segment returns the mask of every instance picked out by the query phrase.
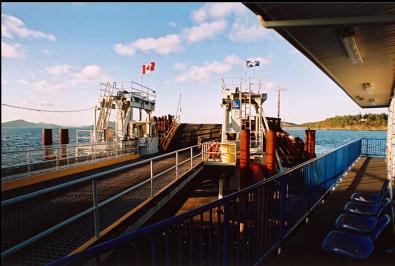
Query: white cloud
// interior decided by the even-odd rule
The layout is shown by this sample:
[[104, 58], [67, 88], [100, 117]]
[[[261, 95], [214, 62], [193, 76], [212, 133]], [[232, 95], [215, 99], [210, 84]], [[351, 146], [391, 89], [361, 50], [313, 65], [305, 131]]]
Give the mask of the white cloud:
[[42, 53], [47, 55], [51, 55], [51, 52], [49, 50], [45, 49], [41, 51]]
[[177, 23], [173, 21], [169, 22], [168, 25], [172, 27], [176, 27], [177, 25]]
[[10, 84], [10, 82], [6, 79], [2, 77], [1, 78], [1, 82], [2, 86]]
[[198, 23], [202, 23], [203, 22], [207, 19], [208, 15], [206, 9], [203, 7], [199, 9], [192, 12], [192, 20]]
[[72, 84], [74, 85], [97, 84], [102, 81], [108, 81], [110, 78], [103, 70], [100, 66], [96, 65], [88, 65], [84, 67], [77, 73], [73, 74], [73, 78]]
[[62, 65], [57, 65], [51, 66], [46, 68], [46, 71], [51, 74], [56, 75], [65, 74], [70, 72], [71, 65], [65, 64], [60, 64]]
[[226, 56], [224, 60], [225, 62], [233, 65], [237, 64], [241, 64], [243, 63], [243, 59], [242, 61], [238, 56], [231, 54], [233, 55], [230, 55]]
[[40, 107], [52, 107], [56, 105], [51, 102], [46, 101], [42, 101], [36, 104]]
[[23, 85], [27, 85], [30, 83], [24, 79], [20, 79], [18, 80], [17, 81], [17, 82]]
[[117, 54], [124, 56], [132, 56], [139, 50], [145, 53], [155, 52], [161, 55], [165, 55], [173, 53], [180, 51], [182, 47], [181, 45], [181, 41], [179, 36], [175, 34], [170, 34], [165, 36], [157, 38], [142, 38], [135, 41], [131, 43], [127, 44], [118, 43], [114, 45], [114, 49]]
[[[87, 87], [98, 84], [101, 82], [110, 80], [109, 76], [100, 66], [96, 65], [87, 65], [83, 67], [78, 67], [65, 64], [58, 64], [46, 68], [45, 71], [41, 71], [43, 75], [47, 74], [48, 79], [44, 79], [34, 82], [30, 82], [32, 89], [37, 91], [46, 92], [58, 92], [70, 90], [75, 89], [79, 89]], [[28, 81], [22, 80], [18, 80], [19, 83], [23, 84]], [[48, 77], [48, 73], [51, 74]], [[79, 93], [82, 90], [78, 90]]]
[[217, 20], [219, 21], [214, 21], [210, 23], [205, 22], [197, 26], [192, 27], [190, 28], [186, 28], [185, 27], [184, 32], [186, 39], [190, 42], [197, 42], [208, 38], [212, 38], [214, 36], [218, 33], [222, 31], [226, 28], [226, 21], [224, 20]]
[[2, 36], [9, 38], [18, 37], [23, 38], [27, 38], [46, 39], [50, 41], [56, 41], [56, 37], [52, 34], [49, 34], [42, 32], [29, 29], [26, 27], [23, 21], [13, 16], [9, 15], [2, 14], [1, 18], [2, 22], [1, 28]]
[[248, 9], [241, 3], [240, 2], [237, 2], [233, 3], [208, 3], [199, 9], [192, 12], [192, 20], [197, 23], [201, 23], [205, 21], [210, 18], [214, 19], [216, 20], [225, 18], [231, 14], [240, 15], [244, 14]]
[[219, 74], [223, 74], [231, 70], [233, 66], [241, 62], [241, 59], [234, 55], [230, 55], [225, 57], [223, 62], [215, 61], [208, 62], [201, 66], [194, 66], [190, 67], [187, 71], [176, 77], [176, 82], [194, 81], [198, 81], [203, 83], [210, 81], [213, 75]]
[[265, 83], [264, 83], [262, 87], [263, 87], [263, 89], [267, 91], [269, 90], [276, 91], [280, 90], [282, 91], [286, 90], [283, 86], [276, 84], [275, 84], [271, 82], [267, 82]]
[[32, 87], [34, 90], [46, 92], [50, 92], [63, 91], [71, 89], [70, 87], [63, 83], [54, 82], [52, 81], [43, 80], [33, 83]]
[[240, 19], [237, 19], [233, 24], [229, 36], [230, 40], [236, 42], [249, 43], [268, 36], [270, 35], [271, 31], [264, 28], [259, 25], [249, 25], [244, 22]]
[[24, 53], [21, 51], [21, 47], [20, 44], [10, 44], [5, 42], [1, 42], [1, 56], [7, 58], [23, 58], [25, 57]]
[[187, 68], [186, 64], [179, 62], [177, 63], [173, 66], [174, 69], [179, 70], [185, 70]]

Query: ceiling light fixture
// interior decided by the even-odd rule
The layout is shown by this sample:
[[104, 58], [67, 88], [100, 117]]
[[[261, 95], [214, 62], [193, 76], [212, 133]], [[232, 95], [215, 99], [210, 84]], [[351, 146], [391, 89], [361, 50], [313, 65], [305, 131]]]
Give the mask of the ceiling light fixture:
[[364, 90], [369, 96], [373, 97], [373, 89], [372, 85], [368, 82], [362, 84]]
[[351, 60], [353, 64], [362, 63], [363, 63], [363, 60], [360, 54], [354, 35], [349, 35], [351, 36], [346, 36], [342, 37], [342, 42], [348, 56]]
[[375, 99], [372, 98], [368, 100], [369, 104], [371, 105], [375, 105]]

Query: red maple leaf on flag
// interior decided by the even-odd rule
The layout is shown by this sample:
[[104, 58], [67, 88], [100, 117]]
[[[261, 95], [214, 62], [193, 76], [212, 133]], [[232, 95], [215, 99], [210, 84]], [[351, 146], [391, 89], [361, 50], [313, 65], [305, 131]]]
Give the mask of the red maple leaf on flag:
[[142, 67], [142, 75], [147, 74], [145, 73], [153, 72], [155, 68], [155, 62], [151, 62], [148, 64], [143, 64]]

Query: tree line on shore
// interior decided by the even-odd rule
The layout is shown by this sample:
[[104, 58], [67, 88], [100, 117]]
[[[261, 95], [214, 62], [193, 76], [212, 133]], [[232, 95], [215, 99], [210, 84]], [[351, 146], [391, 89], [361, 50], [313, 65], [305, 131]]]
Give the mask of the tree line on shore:
[[361, 130], [386, 130], [387, 126], [388, 115], [384, 113], [377, 114], [373, 114], [369, 113], [369, 114], [348, 115], [338, 116], [328, 118], [322, 121], [314, 122], [310, 122], [302, 124], [300, 126], [313, 128], [326, 129], [338, 129]]

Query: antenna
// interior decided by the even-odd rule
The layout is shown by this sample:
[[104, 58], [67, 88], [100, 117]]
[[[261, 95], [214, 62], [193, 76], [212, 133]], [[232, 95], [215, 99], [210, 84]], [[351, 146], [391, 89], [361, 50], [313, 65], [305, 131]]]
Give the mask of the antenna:
[[278, 89], [278, 106], [277, 107], [278, 111], [278, 115], [277, 115], [279, 119], [280, 117], [280, 89]]
[[[180, 91], [178, 102], [176, 114], [176, 119], [178, 115], [179, 118], [180, 117], [182, 109], [181, 108], [181, 93]], [[179, 119], [180, 121], [180, 118]]]

